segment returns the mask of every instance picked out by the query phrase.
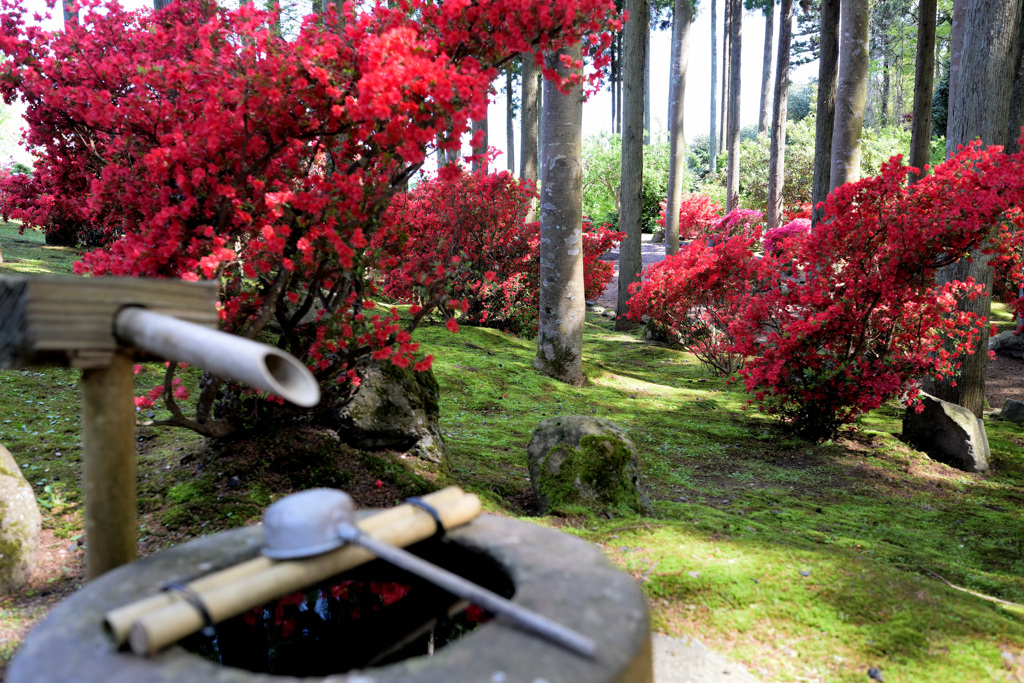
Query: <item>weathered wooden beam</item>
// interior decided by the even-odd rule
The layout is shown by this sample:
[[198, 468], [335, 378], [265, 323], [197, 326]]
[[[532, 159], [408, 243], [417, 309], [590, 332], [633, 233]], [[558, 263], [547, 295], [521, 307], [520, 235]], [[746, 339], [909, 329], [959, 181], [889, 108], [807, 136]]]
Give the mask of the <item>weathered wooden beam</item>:
[[82, 370], [83, 490], [85, 502], [86, 561], [87, 579], [92, 580], [112, 569], [135, 560], [137, 553], [137, 489], [134, 391], [135, 384], [131, 357], [117, 352], [108, 367]]
[[0, 277], [0, 369], [45, 365], [69, 366], [79, 368], [101, 368], [110, 365], [120, 346], [113, 330], [117, 313], [126, 306], [138, 306], [183, 320], [215, 329], [218, 325], [217, 298], [217, 283], [131, 278], [90, 278], [70, 276], [22, 276], [18, 277]]

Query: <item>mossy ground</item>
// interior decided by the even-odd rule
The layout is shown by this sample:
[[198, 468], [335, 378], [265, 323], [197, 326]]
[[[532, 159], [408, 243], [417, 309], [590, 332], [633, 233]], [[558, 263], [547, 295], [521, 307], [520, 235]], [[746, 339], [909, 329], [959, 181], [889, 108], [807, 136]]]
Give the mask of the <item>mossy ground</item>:
[[[449, 450], [447, 472], [395, 454], [369, 455], [327, 446], [323, 433], [313, 434], [296, 450], [301, 432], [212, 445], [186, 432], [145, 428], [139, 430], [140, 535], [143, 552], [255, 519], [263, 505], [297, 485], [354, 483], [383, 504], [430, 486], [457, 483], [481, 495], [487, 509], [553, 526], [599, 544], [614, 562], [633, 575], [648, 596], [655, 629], [693, 636], [773, 681], [864, 681], [869, 665], [881, 668], [887, 682], [1017, 680], [1024, 651], [1024, 610], [951, 589], [935, 575], [971, 591], [1024, 604], [1024, 432], [1015, 425], [986, 420], [992, 452], [991, 471], [969, 475], [935, 463], [899, 440], [902, 410], [893, 404], [876, 410], [835, 440], [815, 447], [792, 437], [775, 422], [745, 407], [746, 397], [737, 387], [709, 374], [687, 353], [641, 341], [638, 333], [616, 333], [610, 320], [588, 315], [584, 349], [585, 387], [570, 387], [533, 371], [534, 341], [467, 327], [453, 336], [437, 325], [416, 333], [426, 351], [435, 355], [434, 369], [441, 388], [441, 424]], [[610, 418], [626, 430], [637, 448], [657, 517], [575, 515], [535, 519], [525, 452], [533, 429], [544, 419], [569, 413]], [[36, 489], [49, 533], [68, 542], [82, 534], [77, 374], [61, 368], [0, 372], [0, 436]], [[0, 664], [12, 655], [17, 637], [39, 612], [26, 606], [26, 595], [0, 598]], [[140, 388], [160, 383], [160, 368], [148, 365], [137, 378]], [[0, 246], [7, 262], [14, 251], [10, 228], [0, 227]], [[67, 272], [56, 260], [42, 259], [41, 272]], [[19, 264], [3, 263], [0, 274]]]

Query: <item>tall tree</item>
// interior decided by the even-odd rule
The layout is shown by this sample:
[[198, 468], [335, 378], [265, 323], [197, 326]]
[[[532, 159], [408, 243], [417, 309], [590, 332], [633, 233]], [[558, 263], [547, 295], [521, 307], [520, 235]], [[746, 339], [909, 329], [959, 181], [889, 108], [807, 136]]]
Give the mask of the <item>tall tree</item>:
[[520, 179], [536, 183], [538, 179], [538, 84], [537, 77], [539, 71], [532, 53], [521, 54], [522, 65], [521, 100], [521, 134], [520, 147], [521, 151], [520, 168]]
[[729, 91], [731, 67], [730, 47], [731, 33], [731, 23], [733, 0], [723, 0], [722, 72], [723, 70], [721, 89], [721, 111], [720, 115], [718, 149], [725, 150], [727, 145], [726, 141], [728, 116]]
[[619, 31], [616, 37], [617, 53], [619, 54], [618, 73], [616, 84], [618, 94], [617, 101], [616, 124], [615, 129], [618, 134], [622, 135], [622, 114], [623, 106], [622, 99], [623, 95], [622, 76], [622, 63], [621, 59], [622, 51], [622, 40], [623, 36], [622, 31]]
[[859, 178], [862, 133], [866, 102], [869, 61], [869, 0], [842, 0], [840, 11], [840, 22], [842, 39], [832, 141], [832, 152], [829, 191]]
[[[947, 155], [954, 153], [957, 147], [979, 138], [984, 144], [1001, 144], [1005, 141], [1013, 86], [1017, 42], [1022, 6], [1021, 0], [958, 0], [954, 11], [955, 21], [962, 17], [961, 45], [953, 47], [953, 55], [960, 54], [956, 66], [951, 68], [950, 97], [947, 130]], [[981, 333], [973, 354], [962, 359], [958, 376], [935, 384], [937, 397], [966, 407], [981, 418], [985, 402], [985, 378], [987, 366], [987, 337]], [[969, 277], [986, 286], [986, 292], [972, 301], [967, 299], [959, 301], [959, 309], [986, 318], [990, 317], [992, 272], [987, 255], [978, 251], [939, 272], [939, 283], [955, 280], [965, 281]]]
[[644, 52], [645, 58], [643, 74], [643, 102], [644, 106], [643, 123], [644, 136], [643, 141], [645, 146], [650, 145], [651, 141], [651, 129], [650, 80], [650, 27], [648, 22], [645, 31], [644, 39], [645, 43]]
[[[762, 77], [760, 94], [758, 128], [759, 133], [767, 131], [772, 124], [773, 112], [771, 101], [771, 94], [773, 77], [772, 73], [773, 57], [772, 51], [774, 27], [775, 4], [774, 0], [767, 0], [763, 7], [765, 18], [765, 32], [763, 52]], [[756, 5], [749, 8], [753, 9]]]
[[[582, 160], [581, 156], [582, 92], [580, 85], [573, 86], [567, 94], [561, 94], [551, 81], [545, 81], [542, 117], [543, 155], [540, 210], [541, 233], [540, 242], [540, 284], [537, 353], [532, 366], [541, 373], [576, 386], [585, 382], [582, 366], [582, 341], [585, 313], [582, 250]], [[581, 50], [579, 44], [573, 47], [545, 54], [546, 67], [566, 76], [570, 71], [561, 60], [563, 53], [575, 62], [581, 59]]]
[[690, 0], [675, 0], [673, 16], [673, 42], [672, 49], [669, 132], [670, 158], [668, 188], [666, 204], [666, 254], [675, 254], [679, 248], [679, 209], [682, 191], [682, 182], [686, 167], [686, 149], [684, 133], [684, 109], [686, 81], [688, 65], [690, 28], [693, 20], [693, 7]]
[[739, 206], [740, 120], [741, 55], [742, 47], [742, 0], [729, 0], [731, 18], [730, 23], [729, 86], [729, 108], [727, 141], [728, 147], [727, 185], [726, 208], [730, 212]]
[[486, 110], [484, 116], [481, 120], [474, 120], [472, 126], [472, 132], [475, 139], [479, 138], [479, 144], [474, 145], [472, 149], [472, 154], [478, 158], [473, 161], [471, 165], [472, 172], [476, 172], [482, 169], [484, 173], [488, 173], [488, 167], [483, 155], [486, 154], [489, 144], [489, 130]]
[[820, 15], [818, 90], [817, 95], [815, 145], [812, 187], [812, 201], [813, 207], [812, 222], [816, 223], [821, 218], [822, 210], [817, 207], [828, 195], [830, 188], [831, 154], [838, 72], [840, 0], [821, 0]]
[[1018, 28], [1016, 55], [1016, 65], [1014, 71], [1014, 81], [1008, 118], [1008, 127], [1006, 139], [1004, 145], [1007, 154], [1016, 153], [1020, 148], [1018, 142], [1024, 122], [1024, 13]]
[[911, 145], [908, 164], [921, 170], [920, 174], [911, 174], [910, 180], [911, 184], [925, 175], [925, 167], [930, 157], [931, 127], [932, 119], [931, 115], [934, 83], [937, 0], [920, 0], [918, 11], [918, 26]]
[[623, 126], [620, 174], [620, 204], [619, 229], [627, 233], [619, 248], [619, 264], [616, 329], [629, 329], [636, 326], [626, 317], [629, 296], [628, 287], [639, 279], [642, 262], [641, 254], [644, 121], [644, 77], [649, 29], [649, 8], [647, 0], [626, 0], [628, 19], [625, 26], [622, 57], [623, 79]]
[[507, 170], [514, 174], [516, 170], [515, 157], [515, 151], [514, 120], [516, 111], [515, 90], [515, 74], [513, 65], [508, 65], [505, 71], [506, 81], [505, 85], [506, 103], [506, 140]]
[[769, 199], [767, 210], [766, 229], [781, 226], [783, 213], [784, 161], [788, 97], [790, 48], [793, 10], [793, 0], [782, 0], [780, 11], [779, 42], [774, 96], [769, 163]]
[[[71, 10], [71, 6], [74, 0], [62, 0], [62, 11], [64, 23], [66, 25], [72, 21], [77, 21], [77, 12]], [[155, 4], [161, 0], [154, 0], [154, 9], [161, 9]]]
[[716, 172], [716, 164], [718, 132], [716, 124], [717, 62], [716, 27], [716, 0], [710, 0], [711, 28], [711, 66], [710, 108], [709, 153], [709, 174], [713, 177]]
[[610, 47], [611, 63], [609, 68], [610, 70], [609, 89], [611, 94], [611, 130], [612, 134], [617, 134], [617, 101], [618, 91], [617, 87], [618, 69], [618, 62], [619, 58], [616, 49], [616, 44], [614, 40]]

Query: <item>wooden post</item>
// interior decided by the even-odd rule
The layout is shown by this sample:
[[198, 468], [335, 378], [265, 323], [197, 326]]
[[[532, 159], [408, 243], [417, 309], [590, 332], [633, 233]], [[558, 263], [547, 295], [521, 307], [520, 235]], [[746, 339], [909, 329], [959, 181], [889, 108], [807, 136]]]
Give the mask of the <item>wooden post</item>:
[[134, 381], [132, 358], [122, 353], [116, 353], [110, 366], [82, 370], [82, 421], [84, 448], [83, 469], [83, 490], [85, 501], [86, 558], [87, 578], [91, 580], [112, 569], [135, 560], [137, 540], [136, 517], [136, 471]]

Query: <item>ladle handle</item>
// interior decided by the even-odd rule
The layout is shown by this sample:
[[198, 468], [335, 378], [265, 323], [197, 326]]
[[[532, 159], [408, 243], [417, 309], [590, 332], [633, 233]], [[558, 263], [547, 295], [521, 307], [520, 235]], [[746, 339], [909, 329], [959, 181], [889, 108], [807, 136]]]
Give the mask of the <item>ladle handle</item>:
[[518, 625], [589, 658], [594, 658], [596, 654], [596, 645], [593, 640], [538, 613], [518, 605], [507, 599], [466, 579], [422, 559], [400, 548], [378, 541], [351, 524], [340, 524], [337, 533], [344, 540], [360, 546], [382, 559], [421, 578], [425, 579], [454, 595], [467, 600], [491, 612], [506, 617]]

